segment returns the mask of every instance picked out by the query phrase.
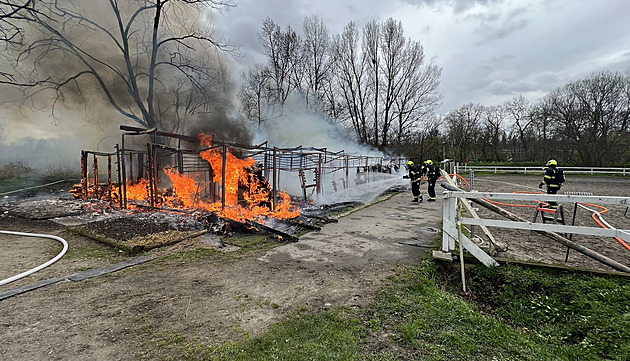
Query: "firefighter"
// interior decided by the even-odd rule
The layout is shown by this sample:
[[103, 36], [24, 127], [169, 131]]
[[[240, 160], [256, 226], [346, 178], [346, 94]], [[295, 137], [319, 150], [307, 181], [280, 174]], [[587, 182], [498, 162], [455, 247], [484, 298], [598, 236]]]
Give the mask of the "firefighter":
[[[565, 180], [564, 174], [562, 169], [557, 168], [557, 161], [551, 158], [546, 164], [547, 168], [544, 175], [543, 179], [539, 185], [539, 188], [542, 189], [545, 184], [547, 188], [547, 194], [557, 194], [563, 184]], [[549, 208], [557, 208], [558, 206], [556, 202], [549, 202]]]
[[422, 173], [426, 175], [427, 179], [428, 187], [428, 192], [429, 196], [428, 201], [431, 202], [436, 202], [436, 197], [435, 186], [437, 181], [440, 177], [440, 170], [439, 166], [435, 165], [432, 160], [426, 160], [422, 167]]
[[404, 179], [410, 179], [412, 192], [414, 198], [413, 198], [412, 202], [422, 202], [423, 198], [420, 189], [422, 171], [421, 167], [415, 165], [413, 161], [410, 161], [407, 163], [408, 167], [408, 175], [403, 176]]

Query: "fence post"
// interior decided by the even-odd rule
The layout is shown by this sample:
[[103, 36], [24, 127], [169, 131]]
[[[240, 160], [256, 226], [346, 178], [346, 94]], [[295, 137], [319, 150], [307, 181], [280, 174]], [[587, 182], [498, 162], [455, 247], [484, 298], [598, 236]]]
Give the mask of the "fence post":
[[[457, 198], [450, 192], [445, 193], [445, 200], [443, 208], [443, 217], [444, 223], [448, 222], [454, 225], [456, 224], [457, 206]], [[455, 239], [446, 232], [443, 232], [442, 249], [443, 252], [449, 252], [455, 249]]]

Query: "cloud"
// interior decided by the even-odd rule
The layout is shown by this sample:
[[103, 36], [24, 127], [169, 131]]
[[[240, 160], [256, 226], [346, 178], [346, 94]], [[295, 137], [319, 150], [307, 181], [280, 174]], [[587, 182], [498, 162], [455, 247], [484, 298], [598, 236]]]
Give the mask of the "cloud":
[[423, 5], [443, 10], [449, 10], [456, 14], [460, 14], [465, 12], [475, 7], [482, 6], [486, 7], [500, 4], [504, 2], [504, 0], [401, 0], [401, 2], [406, 3], [410, 5], [417, 6], [423, 6]]
[[481, 24], [476, 30], [476, 33], [480, 34], [484, 38], [477, 42], [478, 46], [479, 45], [505, 38], [513, 34], [513, 33], [523, 29], [527, 27], [530, 21], [526, 19], [521, 19], [514, 21], [506, 21], [501, 24], [497, 26], [493, 26], [486, 23]]

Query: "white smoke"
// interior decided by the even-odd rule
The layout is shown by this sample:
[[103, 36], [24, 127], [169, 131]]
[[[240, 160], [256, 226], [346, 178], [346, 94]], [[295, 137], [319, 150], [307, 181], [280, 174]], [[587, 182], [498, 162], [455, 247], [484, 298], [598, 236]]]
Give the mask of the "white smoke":
[[282, 114], [271, 119], [265, 121], [256, 134], [256, 141], [257, 145], [267, 140], [270, 147], [289, 148], [301, 146], [306, 147], [325, 148], [332, 153], [342, 151], [347, 154], [380, 157], [384, 157], [383, 153], [371, 147], [359, 144], [348, 137], [346, 131], [341, 126], [331, 123], [320, 115], [308, 111], [306, 105], [296, 97], [290, 97], [284, 105]]
[[[325, 149], [329, 152], [337, 153], [343, 151], [341, 154], [382, 158], [384, 166], [388, 164], [388, 156], [374, 148], [357, 143], [347, 136], [348, 132], [339, 125], [333, 124], [321, 116], [308, 111], [306, 105], [296, 97], [290, 98], [284, 105], [282, 115], [275, 117], [264, 122], [256, 134], [255, 143], [260, 144], [267, 141], [267, 147], [290, 148], [296, 148], [300, 146], [306, 150], [310, 148]], [[320, 204], [326, 204], [342, 202], [370, 203], [389, 188], [403, 186], [409, 182], [402, 179], [404, 168], [397, 172], [392, 170], [392, 174], [379, 172], [357, 173], [357, 169], [351, 168], [347, 177], [344, 169], [336, 170], [327, 170], [321, 177], [320, 194], [315, 194], [315, 188], [309, 188], [306, 196]], [[293, 196], [303, 196], [301, 182], [296, 173], [284, 172], [279, 177], [279, 186]], [[312, 171], [305, 171], [307, 184], [313, 183], [315, 176]]]

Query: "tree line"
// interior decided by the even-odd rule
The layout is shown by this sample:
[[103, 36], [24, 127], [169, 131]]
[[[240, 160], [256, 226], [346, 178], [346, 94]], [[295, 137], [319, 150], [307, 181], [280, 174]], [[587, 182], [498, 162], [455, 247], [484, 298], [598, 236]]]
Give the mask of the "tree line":
[[[514, 161], [541, 162], [553, 158], [564, 163], [579, 166], [626, 166], [630, 164], [630, 71], [623, 74], [610, 71], [601, 71], [554, 89], [536, 103], [531, 103], [522, 96], [515, 97], [500, 105], [486, 106], [469, 103], [441, 117], [442, 129], [435, 132], [421, 132], [420, 152], [436, 153], [435, 142], [444, 141], [447, 156], [462, 161], [473, 159], [488, 161]], [[428, 147], [422, 148], [423, 141]]]
[[438, 88], [441, 69], [435, 65], [426, 63], [423, 47], [419, 42], [405, 37], [401, 22], [390, 19], [383, 22], [371, 21], [360, 29], [354, 22], [348, 23], [340, 34], [331, 36], [325, 24], [316, 15], [304, 18], [301, 35], [289, 25], [283, 29], [270, 18], [265, 19], [258, 34], [258, 38], [266, 56], [267, 63], [254, 65], [244, 76], [244, 83], [240, 96], [243, 112], [251, 119], [261, 124], [282, 114], [283, 108], [288, 100], [300, 101], [308, 111], [321, 115], [350, 129], [355, 140], [381, 150], [401, 150], [403, 145], [411, 140], [414, 132], [425, 118], [434, 112], [440, 104], [441, 98]]
[[469, 103], [442, 115], [434, 113], [442, 101], [438, 89], [441, 70], [436, 64], [426, 64], [422, 44], [404, 37], [402, 24], [390, 18], [381, 24], [373, 20], [360, 29], [351, 21], [340, 34], [332, 36], [321, 19], [313, 15], [304, 19], [301, 35], [289, 25], [283, 29], [270, 18], [265, 19], [258, 34], [268, 62], [252, 66], [245, 75], [240, 97], [243, 112], [252, 120], [260, 124], [281, 114], [284, 105], [291, 96], [298, 98], [307, 109], [345, 126], [356, 140], [379, 149], [422, 159], [427, 158], [465, 160], [543, 162], [552, 157], [569, 164], [599, 166], [624, 165], [629, 163], [630, 71], [625, 74], [603, 71], [569, 83], [552, 91], [536, 103], [531, 103], [522, 96], [515, 97], [502, 104], [489, 106]]
[[[156, 0], [126, 1], [32, 0], [0, 1], [0, 85], [16, 87], [23, 91], [23, 105], [42, 110], [49, 105], [56, 120], [54, 108], [63, 105], [72, 108], [106, 105], [117, 112], [120, 118], [108, 117], [107, 121], [119, 123], [126, 118], [145, 128], [157, 128], [164, 131], [183, 132], [221, 127], [236, 129], [219, 122], [234, 113], [234, 108], [240, 105], [241, 115], [260, 125], [281, 115], [288, 102], [301, 104], [309, 112], [321, 115], [333, 123], [338, 123], [358, 142], [388, 152], [420, 158], [497, 161], [518, 160], [538, 163], [553, 157], [562, 162], [588, 166], [627, 165], [630, 161], [630, 72], [601, 71], [557, 88], [533, 104], [520, 95], [500, 105], [466, 104], [445, 114], [436, 114], [442, 98], [438, 90], [442, 68], [427, 61], [421, 43], [405, 37], [402, 23], [391, 18], [382, 22], [372, 21], [361, 27], [350, 21], [339, 34], [331, 35], [323, 21], [316, 16], [305, 17], [300, 33], [290, 26], [283, 28], [270, 18], [264, 20], [257, 36], [267, 59], [245, 72], [239, 94], [233, 91], [234, 82], [224, 65], [225, 55], [235, 54], [235, 45], [218, 37], [202, 14], [219, 13], [237, 5], [230, 0]], [[229, 101], [238, 96], [238, 105]]]

